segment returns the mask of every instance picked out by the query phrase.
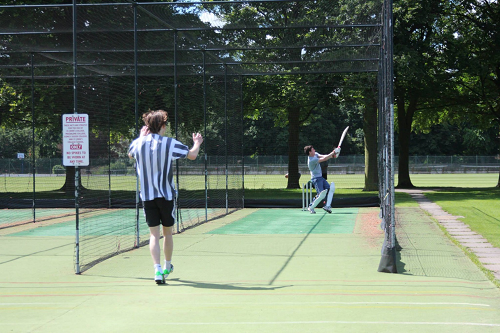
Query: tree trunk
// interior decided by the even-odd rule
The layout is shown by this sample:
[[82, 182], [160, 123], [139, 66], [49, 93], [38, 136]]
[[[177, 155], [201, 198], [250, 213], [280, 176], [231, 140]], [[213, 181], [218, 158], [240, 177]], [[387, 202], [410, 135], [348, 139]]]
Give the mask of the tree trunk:
[[399, 145], [399, 153], [398, 176], [398, 183], [397, 188], [415, 188], [410, 179], [409, 166], [409, 151], [411, 128], [412, 121], [414, 112], [416, 107], [416, 103], [410, 103], [407, 111], [405, 108], [405, 104], [404, 99], [398, 99], [398, 108], [397, 112], [398, 116], [398, 123], [399, 131], [398, 135]]
[[377, 156], [378, 152], [377, 123], [377, 105], [376, 101], [369, 100], [366, 104], [363, 121], [365, 156], [365, 182], [363, 190], [366, 191], [378, 191], [378, 163]]
[[300, 123], [299, 125], [300, 107], [288, 107], [288, 121], [289, 125], [288, 130], [288, 174], [288, 178], [287, 189], [296, 189], [300, 188], [299, 179], [300, 178], [298, 164], [298, 153], [299, 135], [299, 131]]
[[[60, 190], [65, 192], [66, 194], [70, 195], [74, 195], [75, 191], [75, 178], [76, 172], [75, 167], [70, 166], [66, 166], [66, 173], [65, 182], [63, 186], [62, 186]], [[81, 181], [81, 169], [80, 170], [79, 187], [81, 191], [83, 188]]]

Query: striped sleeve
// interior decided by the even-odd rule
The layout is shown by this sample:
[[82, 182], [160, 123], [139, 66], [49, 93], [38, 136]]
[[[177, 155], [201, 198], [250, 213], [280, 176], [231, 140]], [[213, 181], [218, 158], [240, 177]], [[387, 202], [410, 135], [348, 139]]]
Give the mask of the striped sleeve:
[[189, 152], [189, 148], [185, 145], [178, 141], [174, 139], [172, 139], [172, 148], [171, 155], [173, 160], [179, 159], [182, 158], [186, 158]]
[[140, 139], [135, 139], [130, 145], [128, 150], [128, 154], [135, 158], [136, 158], [137, 143], [139, 140]]

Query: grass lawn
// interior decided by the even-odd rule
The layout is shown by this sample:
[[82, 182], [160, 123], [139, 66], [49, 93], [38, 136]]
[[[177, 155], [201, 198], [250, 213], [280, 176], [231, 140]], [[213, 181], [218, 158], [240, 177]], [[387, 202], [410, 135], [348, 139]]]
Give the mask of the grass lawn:
[[[282, 175], [245, 175], [245, 198], [252, 199], [263, 198], [278, 199], [301, 198], [302, 189], [286, 189], [287, 179]], [[95, 175], [91, 176], [85, 175], [80, 179], [85, 193], [88, 197], [107, 197], [109, 189], [113, 192], [113, 197], [135, 197], [136, 181], [135, 176], [109, 176]], [[32, 198], [33, 182], [33, 177], [25, 176], [2, 176], [0, 180], [0, 198], [4, 196], [19, 198]], [[51, 177], [35, 177], [36, 197], [40, 199], [73, 198], [75, 193], [65, 193], [59, 190], [64, 184], [65, 176], [55, 176]], [[349, 196], [359, 196], [376, 195], [376, 192], [363, 192], [364, 175], [331, 175], [328, 180], [336, 182], [336, 195]], [[179, 187], [181, 195], [186, 194], [190, 197], [204, 197], [205, 177], [197, 175], [180, 175], [179, 180]], [[207, 179], [209, 191], [225, 191], [226, 185], [226, 177], [223, 173], [219, 175], [210, 175]], [[242, 182], [241, 175], [228, 175], [228, 189], [232, 190], [241, 188]], [[300, 184], [301, 186], [310, 179], [302, 177]]]
[[[437, 190], [424, 194], [431, 200], [439, 205], [446, 211], [457, 216], [464, 216], [461, 220], [469, 226], [474, 231], [482, 235], [493, 245], [500, 248], [500, 189], [494, 187], [498, 181], [498, 174], [415, 174], [410, 177], [417, 188]], [[245, 175], [245, 199], [295, 199], [302, 197], [302, 189], [286, 189], [287, 181], [282, 175]], [[136, 180], [134, 176], [89, 176], [83, 175], [82, 184], [85, 189], [81, 195], [90, 198], [107, 198], [111, 188], [113, 198], [135, 198]], [[376, 196], [376, 191], [363, 191], [364, 175], [334, 175], [328, 177], [328, 181], [334, 181], [336, 185], [336, 198], [346, 198]], [[0, 198], [32, 198], [33, 178], [28, 176], [2, 176], [0, 180]], [[52, 177], [36, 177], [35, 181], [36, 189], [36, 198], [47, 199], [74, 198], [74, 193], [65, 193], [59, 190], [64, 184], [65, 176], [56, 176]], [[179, 185], [181, 197], [190, 198], [203, 198], [205, 194], [204, 186], [206, 177], [195, 175], [181, 175]], [[226, 183], [226, 175], [210, 175], [207, 181], [209, 188], [209, 196], [215, 196], [225, 193]], [[407, 193], [395, 192], [396, 207], [418, 207], [417, 203]], [[241, 190], [241, 176], [229, 175], [229, 196], [234, 190], [240, 196]], [[309, 177], [302, 177], [300, 186], [307, 181]]]
[[500, 248], [500, 188], [471, 189], [461, 188], [456, 188], [452, 189], [443, 189], [435, 192], [425, 193], [425, 196], [443, 208], [447, 212], [456, 216], [464, 216], [460, 220], [467, 224], [471, 229], [484, 237], [494, 246]]

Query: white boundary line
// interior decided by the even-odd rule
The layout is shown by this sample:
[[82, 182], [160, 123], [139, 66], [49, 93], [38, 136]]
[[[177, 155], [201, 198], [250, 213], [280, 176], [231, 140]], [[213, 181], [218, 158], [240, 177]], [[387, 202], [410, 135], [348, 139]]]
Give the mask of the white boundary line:
[[284, 305], [307, 304], [328, 304], [351, 305], [362, 305], [360, 304], [369, 305], [427, 305], [445, 305], [466, 306], [470, 306], [491, 307], [487, 304], [467, 303], [438, 302], [336, 302], [325, 301], [323, 302], [271, 302], [259, 303], [251, 302], [253, 303], [230, 302], [202, 303], [198, 303], [198, 305], [250, 305], [260, 306], [263, 304]]
[[[496, 327], [500, 327], [500, 324], [477, 323], [461, 322], [395, 322], [383, 321], [379, 322], [373, 321], [278, 321], [276, 322], [210, 322], [188, 323], [184, 323], [168, 322], [169, 325], [187, 326], [190, 325], [196, 326], [199, 325], [278, 325], [317, 324], [367, 324], [371, 325], [376, 324], [381, 324], [385, 325], [389, 324], [394, 325], [438, 325], [455, 326], [455, 325]], [[158, 324], [157, 322], [154, 324]]]
[[[500, 327], [500, 324], [479, 323], [459, 322], [395, 322], [383, 321], [379, 322], [373, 321], [278, 321], [274, 322], [205, 322], [191, 323], [169, 322], [164, 323], [170, 325], [182, 326], [221, 325], [295, 325], [299, 325], [306, 324], [304, 325], [319, 324], [348, 324], [361, 325], [359, 324], [368, 325], [409, 325], [431, 325], [436, 326], [440, 325], [447, 326], [471, 326], [494, 327]], [[0, 322], [0, 326], [11, 325], [18, 325], [33, 324], [31, 323], [23, 323], [17, 322], [13, 323], [5, 322]], [[161, 324], [160, 322], [149, 322], [147, 323], [139, 323], [143, 326]]]
[[[229, 302], [203, 303], [198, 303], [198, 305], [236, 305], [259, 306], [263, 304], [283, 305], [310, 304], [328, 304], [351, 305], [431, 305], [429, 306], [438, 305], [467, 306], [491, 307], [487, 304], [467, 303], [437, 302], [335, 302], [325, 301], [323, 302], [276, 302], [254, 303]], [[74, 304], [72, 303], [39, 303], [33, 302], [31, 303], [0, 303], [0, 306], [25, 305], [43, 305], [66, 304]]]
[[63, 304], [74, 305], [78, 305], [75, 303], [0, 303], [0, 306], [4, 306], [21, 305], [53, 305], [57, 304], [59, 305]]

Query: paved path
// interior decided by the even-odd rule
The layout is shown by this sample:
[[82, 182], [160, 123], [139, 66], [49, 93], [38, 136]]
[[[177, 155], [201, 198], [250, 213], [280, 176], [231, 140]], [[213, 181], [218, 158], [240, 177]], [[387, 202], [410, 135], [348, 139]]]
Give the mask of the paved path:
[[495, 248], [484, 238], [480, 235], [472, 231], [466, 224], [458, 219], [464, 216], [455, 216], [446, 212], [438, 205], [427, 198], [423, 194], [427, 190], [413, 189], [407, 189], [401, 190], [397, 189], [396, 191], [410, 194], [414, 200], [418, 202], [419, 206], [426, 211], [444, 227], [452, 237], [456, 239], [461, 245], [467, 248], [476, 255], [484, 267], [492, 271], [496, 279], [500, 279], [500, 248]]

